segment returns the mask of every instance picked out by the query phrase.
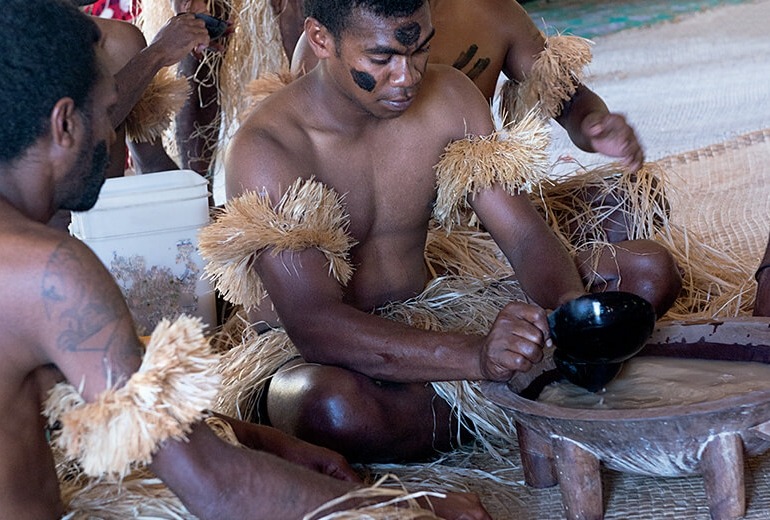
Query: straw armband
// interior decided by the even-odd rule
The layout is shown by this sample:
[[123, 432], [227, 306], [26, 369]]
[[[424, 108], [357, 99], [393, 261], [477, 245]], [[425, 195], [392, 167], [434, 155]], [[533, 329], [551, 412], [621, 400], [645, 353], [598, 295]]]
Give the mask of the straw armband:
[[263, 100], [292, 82], [295, 78], [287, 67], [278, 72], [270, 72], [261, 75], [247, 84], [245, 88], [245, 95], [251, 107], [255, 106]]
[[165, 130], [169, 128], [176, 113], [180, 111], [189, 96], [190, 88], [186, 78], [182, 77], [176, 78], [171, 68], [163, 68], [154, 78], [145, 90], [139, 101], [133, 108], [126, 118], [125, 123], [127, 137], [135, 142], [151, 142], [161, 136]]
[[105, 390], [93, 402], [87, 403], [71, 384], [61, 383], [53, 388], [45, 404], [44, 412], [52, 425], [58, 421], [62, 427], [53, 440], [69, 459], [77, 460], [86, 474], [96, 477], [109, 475], [123, 477], [136, 467], [150, 462], [155, 451], [162, 442], [168, 439], [185, 439], [193, 424], [204, 417], [204, 411], [212, 406], [220, 387], [220, 377], [217, 371], [218, 356], [213, 354], [203, 334], [200, 319], [182, 316], [172, 324], [167, 320], [161, 321], [154, 330], [139, 370], [132, 375], [123, 387]]
[[437, 198], [433, 214], [439, 224], [449, 232], [454, 224], [461, 221], [462, 210], [468, 209], [468, 198], [479, 191], [499, 185], [512, 195], [524, 192], [530, 192], [547, 177], [550, 168], [548, 152], [549, 134], [547, 128], [533, 110], [515, 124], [502, 131], [487, 136], [471, 137], [449, 143], [435, 168], [437, 177]]
[[312, 179], [298, 179], [292, 184], [274, 208], [267, 194], [248, 192], [228, 202], [219, 217], [199, 233], [199, 251], [206, 262], [205, 271], [226, 300], [249, 309], [257, 306], [266, 293], [261, 281], [252, 266], [254, 258], [268, 248], [275, 254], [286, 251], [299, 251], [314, 247], [324, 254], [329, 263], [329, 271], [339, 283], [345, 285], [350, 280], [353, 270], [349, 260], [349, 250], [355, 243], [348, 233], [349, 218], [343, 207], [341, 197], [333, 190]]
[[545, 39], [545, 48], [537, 57], [526, 79], [520, 83], [512, 79], [507, 80], [501, 90], [502, 101], [500, 108], [501, 119], [507, 124], [518, 119], [538, 105], [544, 117], [551, 118], [560, 114], [564, 103], [573, 96], [584, 77], [584, 69], [591, 61], [590, 41], [576, 36], [556, 36]]

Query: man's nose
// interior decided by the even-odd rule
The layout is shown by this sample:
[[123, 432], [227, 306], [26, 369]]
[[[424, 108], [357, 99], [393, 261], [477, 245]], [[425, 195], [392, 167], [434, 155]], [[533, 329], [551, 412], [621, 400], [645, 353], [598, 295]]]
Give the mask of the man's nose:
[[394, 69], [391, 75], [391, 81], [394, 86], [402, 87], [406, 88], [414, 86], [421, 80], [421, 72], [415, 67], [414, 60], [406, 56], [399, 56], [395, 61]]

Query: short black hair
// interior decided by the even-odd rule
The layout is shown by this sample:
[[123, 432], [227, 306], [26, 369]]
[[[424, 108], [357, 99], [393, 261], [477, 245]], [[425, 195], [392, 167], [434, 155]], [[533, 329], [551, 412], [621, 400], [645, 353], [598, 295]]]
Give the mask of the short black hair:
[[0, 164], [6, 164], [18, 158], [42, 136], [46, 135], [51, 111], [59, 99], [70, 97], [79, 109], [86, 108], [100, 73], [95, 52], [95, 44], [99, 41], [100, 31], [91, 19], [77, 9], [71, 0], [3, 0], [0, 12], [0, 99]]
[[353, 10], [359, 8], [379, 16], [397, 18], [411, 15], [425, 4], [426, 0], [304, 0], [303, 8], [305, 17], [311, 17], [317, 20], [331, 33], [335, 40], [339, 40]]

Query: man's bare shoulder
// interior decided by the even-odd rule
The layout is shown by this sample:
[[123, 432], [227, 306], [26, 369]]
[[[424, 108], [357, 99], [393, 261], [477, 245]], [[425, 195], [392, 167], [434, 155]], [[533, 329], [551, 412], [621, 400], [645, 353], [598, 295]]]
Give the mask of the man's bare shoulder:
[[299, 173], [313, 169], [310, 151], [313, 147], [312, 128], [318, 125], [307, 116], [311, 111], [306, 109], [309, 100], [303, 95], [303, 90], [292, 83], [262, 101], [253, 109], [242, 123], [228, 147], [225, 164], [228, 197], [246, 190], [261, 189], [265, 186], [282, 184], [286, 188], [286, 181], [296, 178]]
[[493, 125], [489, 103], [473, 82], [464, 73], [453, 67], [441, 64], [430, 64], [427, 71], [420, 95], [429, 98], [429, 110], [433, 117], [438, 119], [464, 135], [468, 133], [477, 134], [485, 134], [493, 131]]
[[92, 292], [102, 294], [105, 298], [119, 295], [119, 291], [104, 266], [88, 247], [77, 239], [63, 232], [22, 217], [14, 213], [0, 212], [0, 217], [7, 217], [0, 230], [0, 240], [5, 245], [0, 252], [0, 285], [3, 289], [0, 298], [0, 324], [11, 326], [21, 335], [25, 330], [32, 335], [38, 335], [35, 331], [44, 320], [51, 304], [56, 304], [61, 293], [51, 291], [51, 286], [74, 288], [92, 287]]

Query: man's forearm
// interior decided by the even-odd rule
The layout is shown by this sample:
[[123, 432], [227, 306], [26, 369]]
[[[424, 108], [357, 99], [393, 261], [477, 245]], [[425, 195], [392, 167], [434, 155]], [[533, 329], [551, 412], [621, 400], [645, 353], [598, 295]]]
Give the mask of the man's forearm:
[[608, 109], [606, 105], [600, 97], [584, 85], [580, 85], [573, 96], [564, 106], [561, 113], [555, 119], [567, 132], [574, 144], [582, 150], [588, 152], [595, 152], [589, 140], [583, 131], [582, 124], [585, 118], [588, 114], [596, 112], [604, 114], [608, 113]]
[[344, 303], [337, 306], [325, 306], [323, 316], [320, 311], [295, 314], [309, 317], [293, 326], [284, 320], [287, 331], [306, 361], [341, 366], [364, 374], [372, 378], [401, 383], [482, 378], [479, 356], [482, 337], [457, 333], [427, 331], [355, 309]]
[[115, 81], [118, 92], [118, 102], [111, 116], [114, 128], [119, 126], [125, 119], [141, 98], [150, 83], [163, 65], [162, 56], [151, 44], [135, 56], [115, 75]]

